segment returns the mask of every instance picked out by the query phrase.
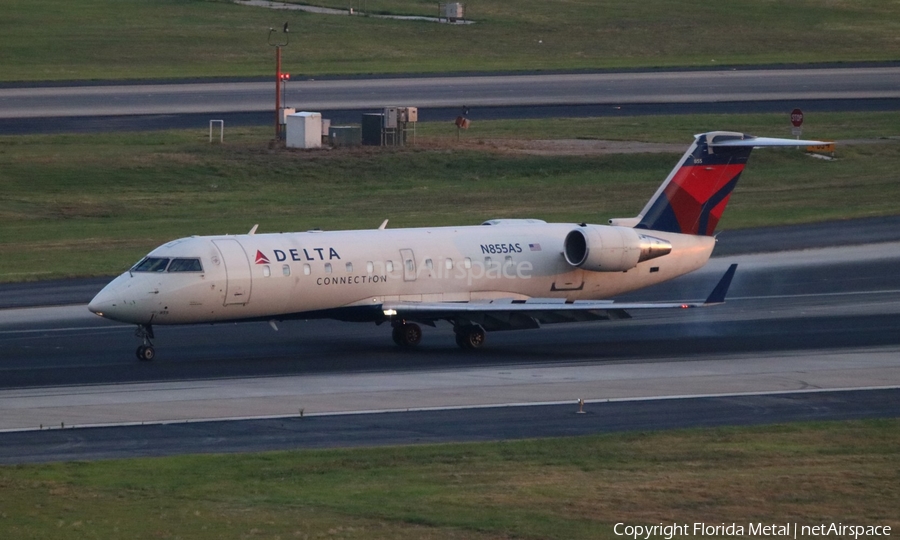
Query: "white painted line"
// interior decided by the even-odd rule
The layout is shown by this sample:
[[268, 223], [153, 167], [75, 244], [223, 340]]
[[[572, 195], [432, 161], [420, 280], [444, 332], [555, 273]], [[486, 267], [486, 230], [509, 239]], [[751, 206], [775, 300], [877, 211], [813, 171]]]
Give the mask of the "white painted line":
[[[0, 433], [8, 433], [76, 429], [148, 426], [158, 426], [212, 422], [291, 419], [307, 417], [326, 417], [383, 414], [409, 412], [432, 412], [500, 408], [570, 405], [578, 405], [578, 399], [560, 401], [534, 402], [522, 402], [476, 405], [428, 407], [330, 412], [302, 414], [204, 418], [181, 420], [134, 422], [110, 423], [76, 424], [63, 427], [50, 426], [33, 428], [14, 428], [0, 429]], [[821, 388], [794, 390], [699, 394], [598, 399], [585, 400], [584, 405], [625, 402], [639, 402], [711, 398], [766, 396], [836, 392], [885, 390], [893, 390], [900, 389], [900, 385], [833, 388]]]
[[871, 295], [876, 295], [895, 294], [900, 293], [900, 289], [891, 289], [887, 290], [859, 291], [824, 293], [811, 293], [783, 295], [766, 295], [754, 296], [732, 297], [727, 297], [725, 301], [742, 300], [777, 299], [805, 298], [824, 297], [856, 296]]
[[86, 331], [97, 332], [107, 332], [124, 330], [132, 328], [129, 326], [120, 325], [122, 326], [102, 327], [80, 327], [58, 328], [36, 329], [12, 330], [4, 331], [0, 331], [0, 335], [19, 334], [45, 333], [50, 332], [64, 332], [77, 331], [82, 332]]

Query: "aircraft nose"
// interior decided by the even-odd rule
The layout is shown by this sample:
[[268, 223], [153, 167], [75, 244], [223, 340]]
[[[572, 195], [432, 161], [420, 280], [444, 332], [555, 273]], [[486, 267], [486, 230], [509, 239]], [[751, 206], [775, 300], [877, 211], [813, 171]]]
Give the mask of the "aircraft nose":
[[115, 318], [115, 313], [121, 302], [118, 296], [115, 292], [116, 287], [111, 284], [105, 287], [92, 299], [88, 305], [88, 309], [92, 312], [102, 317]]
[[124, 323], [147, 324], [152, 318], [153, 303], [148, 301], [148, 294], [138, 294], [147, 285], [146, 281], [127, 272], [115, 279], [103, 288], [90, 302], [87, 307], [91, 312], [108, 319]]

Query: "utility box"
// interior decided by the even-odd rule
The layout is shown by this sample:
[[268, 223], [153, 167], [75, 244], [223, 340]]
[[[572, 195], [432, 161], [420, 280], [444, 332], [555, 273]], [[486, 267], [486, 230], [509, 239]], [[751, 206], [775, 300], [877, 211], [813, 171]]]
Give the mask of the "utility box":
[[360, 126], [330, 126], [328, 138], [332, 147], [351, 147], [360, 146], [361, 142], [361, 133], [362, 131]]
[[399, 114], [400, 118], [399, 121], [402, 123], [416, 123], [418, 120], [418, 111], [417, 107], [402, 107]]
[[384, 128], [389, 129], [394, 129], [398, 127], [399, 107], [385, 107], [384, 110]]
[[297, 113], [295, 108], [284, 107], [280, 109], [279, 121], [281, 125], [285, 125], [287, 122], [287, 116]]
[[443, 16], [451, 22], [455, 22], [460, 19], [464, 19], [464, 11], [462, 3], [443, 3], [444, 11]]
[[379, 113], [365, 113], [362, 115], [361, 138], [362, 145], [375, 146], [382, 146], [382, 136], [384, 119], [384, 115]]
[[321, 126], [322, 128], [321, 132], [322, 142], [323, 145], [330, 144], [330, 134], [331, 120], [323, 118]]
[[322, 144], [322, 120], [321, 113], [315, 112], [301, 112], [287, 116], [286, 129], [287, 134], [286, 139], [286, 146], [290, 148], [301, 148], [305, 149], [316, 148], [321, 148]]

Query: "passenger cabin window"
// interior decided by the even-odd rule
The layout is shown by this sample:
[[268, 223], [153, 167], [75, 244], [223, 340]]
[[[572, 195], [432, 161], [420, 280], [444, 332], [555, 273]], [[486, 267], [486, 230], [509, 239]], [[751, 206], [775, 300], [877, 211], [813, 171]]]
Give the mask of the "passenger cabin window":
[[330, 274], [331, 272], [332, 274], [332, 267], [331, 263], [326, 263], [324, 269], [325, 267], [325, 272]]
[[203, 271], [200, 259], [196, 258], [174, 258], [168, 266], [167, 271], [171, 273], [176, 272], [201, 272]]
[[366, 265], [366, 270], [368, 274], [370, 274], [374, 273], [374, 265], [372, 261], [368, 261]]
[[453, 266], [453, 264], [452, 259], [446, 259], [445, 262], [445, 268], [448, 270], [452, 270]]
[[291, 274], [291, 269], [289, 265], [285, 264], [282, 269], [283, 271], [283, 275], [286, 276], [290, 276]]
[[170, 262], [169, 258], [146, 257], [132, 268], [132, 272], [165, 272], [166, 268]]
[[426, 259], [425, 261], [425, 265], [428, 270], [432, 270], [433, 268], [433, 264], [432, 259]]
[[268, 265], [264, 265], [266, 266], [263, 266], [263, 276], [266, 277], [270, 277], [271, 273], [270, 267]]
[[467, 269], [471, 269], [472, 263], [471, 258], [467, 257], [464, 260], [464, 268]]
[[389, 261], [386, 262], [386, 269], [388, 273], [393, 273], [394, 269], [393, 264], [393, 262], [389, 260]]
[[348, 273], [352, 273], [353, 271], [353, 266], [351, 262], [347, 262], [345, 266], [346, 270]]
[[304, 275], [310, 275], [311, 273], [311, 268], [309, 264], [304, 264], [303, 267]]

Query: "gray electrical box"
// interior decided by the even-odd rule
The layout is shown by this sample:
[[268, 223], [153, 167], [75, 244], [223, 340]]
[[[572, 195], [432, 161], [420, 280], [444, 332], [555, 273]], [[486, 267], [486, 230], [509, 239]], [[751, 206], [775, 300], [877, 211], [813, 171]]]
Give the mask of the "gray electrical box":
[[384, 107], [384, 122], [383, 127], [387, 129], [394, 129], [398, 127], [399, 107]]

